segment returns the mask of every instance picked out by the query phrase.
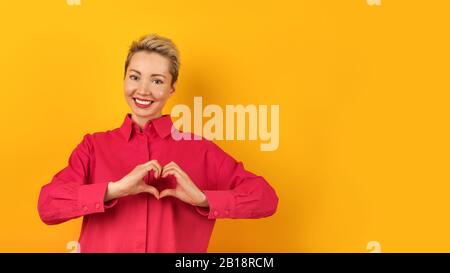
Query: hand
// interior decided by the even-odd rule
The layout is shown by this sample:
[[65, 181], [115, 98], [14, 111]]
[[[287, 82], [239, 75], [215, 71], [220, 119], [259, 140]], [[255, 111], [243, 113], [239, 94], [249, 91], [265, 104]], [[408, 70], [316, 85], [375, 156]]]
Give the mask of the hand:
[[117, 182], [109, 182], [108, 187], [104, 200], [106, 202], [113, 199], [129, 195], [132, 195], [144, 192], [150, 193], [159, 199], [159, 192], [156, 188], [145, 183], [144, 178], [150, 170], [154, 170], [155, 179], [159, 178], [161, 174], [161, 167], [157, 160], [152, 160], [143, 164], [137, 165], [132, 171]]
[[175, 189], [166, 189], [161, 192], [159, 196], [161, 198], [168, 196], [172, 196], [177, 198], [185, 202], [195, 206], [208, 207], [209, 205], [206, 198], [205, 194], [195, 185], [190, 178], [175, 162], [172, 161], [163, 167], [161, 177], [166, 177], [169, 175], [173, 175], [176, 179], [177, 183]]

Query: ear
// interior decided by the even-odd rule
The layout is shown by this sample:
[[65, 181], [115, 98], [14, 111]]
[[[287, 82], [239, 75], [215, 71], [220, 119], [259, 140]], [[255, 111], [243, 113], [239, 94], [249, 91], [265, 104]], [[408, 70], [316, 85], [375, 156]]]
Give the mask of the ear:
[[177, 82], [174, 82], [171, 87], [170, 94], [171, 96], [176, 90], [176, 86]]

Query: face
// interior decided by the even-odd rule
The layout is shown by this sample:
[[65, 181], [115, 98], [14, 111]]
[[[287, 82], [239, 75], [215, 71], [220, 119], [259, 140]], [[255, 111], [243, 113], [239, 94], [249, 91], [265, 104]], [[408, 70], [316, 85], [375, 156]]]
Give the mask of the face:
[[171, 84], [172, 77], [169, 71], [170, 63], [168, 59], [161, 55], [154, 52], [150, 53], [141, 51], [134, 54], [129, 62], [124, 81], [124, 93], [126, 101], [131, 109], [133, 118], [141, 124], [143, 124], [148, 120], [161, 116], [161, 112], [168, 99], [175, 90], [175, 83]]

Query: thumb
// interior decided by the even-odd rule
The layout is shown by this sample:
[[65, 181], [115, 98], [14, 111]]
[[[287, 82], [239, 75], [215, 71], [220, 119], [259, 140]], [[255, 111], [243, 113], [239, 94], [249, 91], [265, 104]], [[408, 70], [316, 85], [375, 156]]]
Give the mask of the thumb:
[[171, 196], [176, 197], [176, 193], [175, 189], [166, 189], [162, 191], [160, 195], [160, 199], [161, 198], [168, 196]]
[[146, 192], [149, 193], [153, 195], [158, 199], [160, 198], [159, 190], [154, 187], [149, 185], [145, 185], [144, 187], [144, 191], [142, 192]]

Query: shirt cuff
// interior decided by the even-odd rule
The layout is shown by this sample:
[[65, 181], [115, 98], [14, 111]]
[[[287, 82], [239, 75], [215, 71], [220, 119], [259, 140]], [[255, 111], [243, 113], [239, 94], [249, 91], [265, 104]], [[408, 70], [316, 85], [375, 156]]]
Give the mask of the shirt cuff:
[[235, 204], [234, 197], [230, 191], [203, 191], [208, 201], [209, 208], [200, 207], [196, 207], [197, 212], [204, 216], [208, 216], [208, 219], [227, 218], [232, 218]]
[[105, 203], [104, 199], [109, 182], [104, 183], [97, 183], [84, 185], [80, 186], [78, 193], [79, 206], [81, 210], [83, 215], [95, 213], [104, 212], [106, 208], [111, 208], [117, 203], [118, 199], [111, 200]]

